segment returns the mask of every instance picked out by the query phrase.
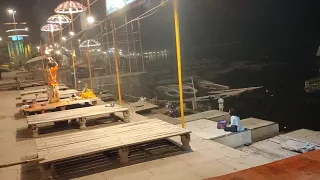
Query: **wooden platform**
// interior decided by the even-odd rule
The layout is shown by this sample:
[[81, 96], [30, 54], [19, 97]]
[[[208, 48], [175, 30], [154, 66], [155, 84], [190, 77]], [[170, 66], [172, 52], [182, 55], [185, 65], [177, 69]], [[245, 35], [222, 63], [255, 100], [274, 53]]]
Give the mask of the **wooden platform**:
[[145, 111], [151, 111], [151, 110], [159, 107], [159, 106], [146, 102], [137, 102], [133, 103], [130, 103], [129, 106], [130, 111], [136, 112], [137, 113]]
[[[20, 91], [21, 96], [27, 95], [30, 94], [34, 94], [47, 93], [47, 86], [40, 86], [38, 87], [36, 89], [36, 87], [33, 89], [26, 88], [25, 90]], [[67, 90], [68, 88], [68, 87], [64, 85], [60, 85], [59, 88], [59, 90]]]
[[315, 151], [302, 154], [271, 163], [256, 167], [234, 173], [218, 177], [212, 178], [207, 179], [210, 180], [316, 180], [320, 179], [320, 150]]
[[[151, 119], [147, 120], [139, 121], [133, 123], [129, 123], [85, 131], [50, 137], [36, 139], [36, 143], [38, 155], [38, 158], [45, 158], [41, 161], [39, 163], [43, 165], [67, 159], [79, 157], [108, 150], [118, 150], [120, 158], [120, 162], [124, 164], [128, 163], [129, 161], [128, 155], [130, 146], [159, 140], [175, 136], [181, 136], [183, 144], [182, 148], [186, 150], [190, 149], [189, 143], [190, 139], [190, 131], [157, 119]], [[44, 166], [53, 169], [54, 166]]]
[[[36, 94], [38, 95], [33, 94], [29, 94], [29, 95], [22, 96], [22, 102], [23, 104], [30, 103], [31, 103], [34, 98], [37, 101], [35, 102], [40, 102], [47, 101], [48, 99], [47, 93], [42, 93], [40, 94]], [[78, 91], [73, 89], [69, 89], [71, 90], [60, 91], [60, 99], [65, 99], [70, 97], [74, 94], [80, 92]]]
[[[47, 85], [42, 85], [40, 86], [30, 87], [23, 89], [26, 90], [33, 90], [40, 89], [47, 88]], [[59, 86], [66, 86], [63, 84], [59, 84]]]
[[68, 110], [43, 114], [40, 114], [31, 116], [27, 116], [26, 119], [28, 124], [31, 129], [33, 135], [35, 138], [38, 134], [38, 129], [37, 125], [42, 124], [53, 122], [57, 122], [66, 121], [74, 119], [77, 119], [80, 126], [80, 130], [86, 128], [86, 118], [94, 116], [102, 115], [106, 115], [106, 116], [110, 114], [112, 117], [117, 112], [123, 112], [125, 122], [130, 122], [130, 114], [127, 108], [117, 107], [106, 107], [106, 105], [97, 105], [99, 106], [95, 106], [80, 108]]
[[77, 104], [82, 105], [90, 104], [91, 105], [96, 105], [99, 100], [99, 98], [93, 98], [93, 99], [75, 100], [67, 99], [63, 99], [56, 103], [51, 103], [49, 104], [48, 102], [42, 103], [44, 102], [33, 104], [35, 105], [31, 108], [29, 108], [23, 109], [24, 115], [28, 115], [31, 113], [35, 113], [43, 111], [52, 110], [56, 109], [65, 110], [68, 106], [77, 105]]

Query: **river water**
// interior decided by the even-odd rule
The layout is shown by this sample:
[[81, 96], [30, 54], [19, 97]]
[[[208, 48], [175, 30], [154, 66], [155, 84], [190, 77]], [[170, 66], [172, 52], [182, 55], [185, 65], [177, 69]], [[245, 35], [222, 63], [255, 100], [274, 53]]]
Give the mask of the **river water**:
[[[290, 131], [302, 128], [316, 130], [320, 130], [320, 126], [318, 125], [320, 108], [320, 94], [308, 94], [304, 92], [304, 81], [311, 77], [308, 68], [300, 68], [299, 66], [287, 64], [265, 66], [261, 69], [233, 68], [234, 64], [219, 62], [206, 63], [204, 62], [196, 62], [191, 64], [183, 63], [183, 77], [194, 76], [217, 83], [230, 86], [230, 88], [240, 88], [254, 86], [263, 86], [263, 88], [252, 92], [246, 93], [238, 97], [225, 99], [225, 105], [226, 109], [231, 107], [238, 110], [241, 118], [254, 117], [272, 121], [279, 123], [281, 131]], [[163, 75], [156, 75], [157, 82], [160, 82], [176, 78], [176, 68], [175, 61], [171, 61], [170, 65], [152, 63], [153, 67], [148, 67], [149, 73], [157, 74], [157, 72], [164, 71]], [[175, 83], [169, 82], [166, 84], [173, 84]], [[165, 83], [160, 84], [165, 85]]]

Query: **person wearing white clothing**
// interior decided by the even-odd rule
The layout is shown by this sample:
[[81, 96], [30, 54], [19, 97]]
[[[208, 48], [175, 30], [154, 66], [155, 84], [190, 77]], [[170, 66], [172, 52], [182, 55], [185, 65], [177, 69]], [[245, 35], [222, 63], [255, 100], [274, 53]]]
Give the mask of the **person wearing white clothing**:
[[229, 113], [231, 116], [231, 123], [229, 127], [224, 128], [225, 131], [234, 132], [240, 132], [244, 130], [244, 128], [242, 127], [240, 119], [238, 114], [235, 110], [231, 108], [230, 110], [229, 108]]
[[224, 109], [224, 100], [221, 96], [218, 100], [219, 107], [219, 111], [223, 111]]

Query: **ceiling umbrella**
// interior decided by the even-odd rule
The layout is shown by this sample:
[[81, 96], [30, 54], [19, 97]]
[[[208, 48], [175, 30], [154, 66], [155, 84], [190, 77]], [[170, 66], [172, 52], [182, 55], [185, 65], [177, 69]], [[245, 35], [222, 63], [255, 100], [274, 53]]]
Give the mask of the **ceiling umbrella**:
[[76, 13], [80, 13], [86, 11], [87, 9], [84, 5], [78, 2], [74, 1], [67, 1], [60, 4], [56, 7], [54, 11], [59, 14], [70, 14], [71, 17], [72, 31], [74, 31], [73, 19], [73, 15], [72, 14]]
[[87, 40], [81, 43], [80, 43], [79, 47], [82, 48], [86, 48], [88, 51], [87, 56], [89, 69], [90, 81], [90, 86], [91, 90], [93, 90], [92, 81], [91, 63], [90, 59], [89, 48], [96, 47], [100, 46], [101, 45], [98, 41], [90, 39], [91, 40]]
[[52, 43], [54, 46], [54, 37], [53, 32], [58, 31], [61, 29], [59, 25], [57, 24], [48, 24], [44, 25], [41, 29], [41, 31], [50, 32], [51, 32]]
[[60, 28], [60, 42], [61, 44], [62, 33], [62, 29], [61, 24], [67, 24], [71, 22], [71, 20], [68, 16], [60, 14], [56, 15], [54, 15], [49, 17], [47, 21], [48, 23], [59, 24]]

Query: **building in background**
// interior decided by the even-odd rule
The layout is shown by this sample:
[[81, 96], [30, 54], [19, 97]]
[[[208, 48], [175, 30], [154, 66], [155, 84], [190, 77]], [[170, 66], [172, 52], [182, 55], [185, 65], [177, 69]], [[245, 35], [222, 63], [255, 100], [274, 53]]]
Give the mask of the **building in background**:
[[15, 22], [11, 23], [4, 23], [6, 31], [6, 42], [10, 59], [10, 64], [14, 67], [21, 67], [31, 56], [31, 44], [28, 37], [29, 35], [29, 30], [26, 22]]

